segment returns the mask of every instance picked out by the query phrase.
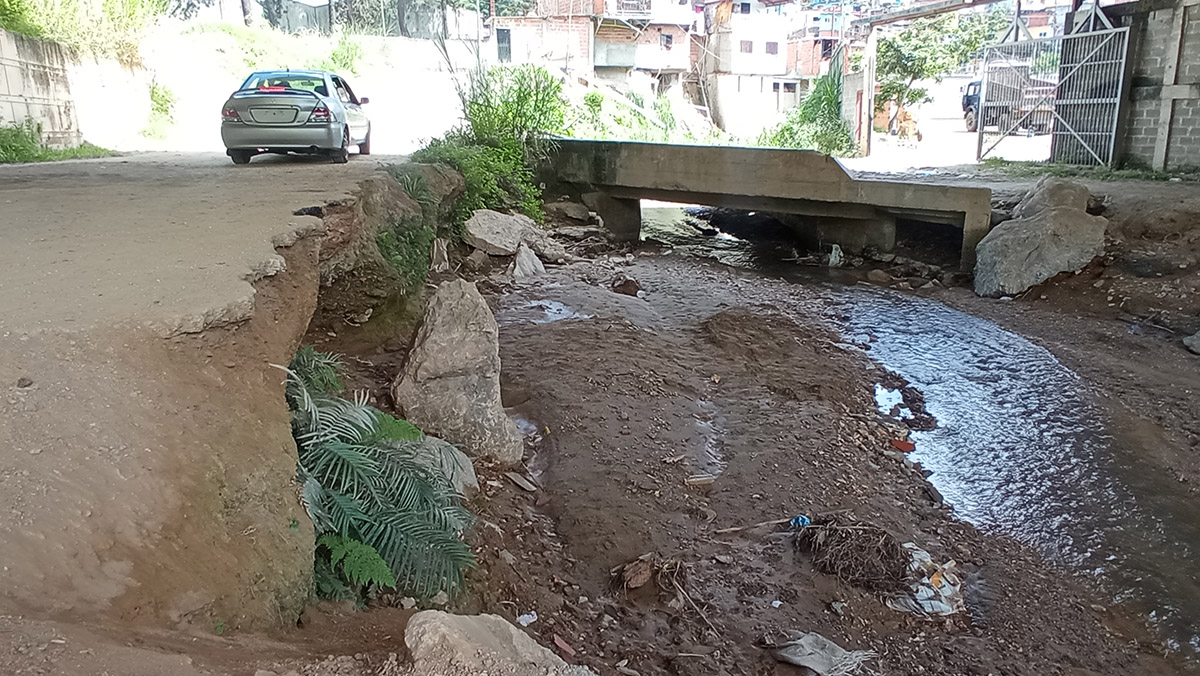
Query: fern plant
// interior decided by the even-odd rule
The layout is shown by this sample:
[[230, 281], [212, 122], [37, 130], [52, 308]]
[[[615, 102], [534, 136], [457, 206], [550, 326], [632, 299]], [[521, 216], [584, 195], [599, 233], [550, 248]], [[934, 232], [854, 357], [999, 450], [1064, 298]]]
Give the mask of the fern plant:
[[319, 535], [331, 534], [356, 541], [375, 550], [393, 574], [395, 588], [422, 599], [444, 591], [451, 594], [461, 586], [466, 571], [474, 564], [473, 554], [461, 537], [474, 520], [445, 474], [421, 464], [416, 457], [418, 445], [394, 443], [400, 441], [419, 441], [423, 436], [417, 428], [368, 405], [364, 392], [346, 400], [319, 387], [332, 382], [326, 369], [333, 358], [308, 354], [288, 368], [287, 399], [293, 413], [293, 431], [299, 450], [299, 478], [302, 483], [302, 501]]

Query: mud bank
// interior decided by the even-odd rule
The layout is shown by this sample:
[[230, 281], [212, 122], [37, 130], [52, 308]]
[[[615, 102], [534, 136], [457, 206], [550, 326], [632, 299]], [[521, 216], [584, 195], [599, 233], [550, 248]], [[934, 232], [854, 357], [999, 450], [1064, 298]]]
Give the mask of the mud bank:
[[254, 281], [253, 310], [245, 321], [162, 337], [152, 326], [129, 323], [71, 331], [8, 332], [3, 337], [0, 371], [7, 375], [0, 443], [5, 487], [0, 532], [6, 545], [0, 553], [0, 588], [20, 611], [53, 617], [110, 618], [162, 626], [198, 625], [250, 629], [293, 623], [307, 599], [312, 570], [312, 532], [293, 485], [295, 454], [279, 371], [270, 364], [288, 363], [316, 305], [318, 229], [308, 220], [279, 243], [274, 273]]

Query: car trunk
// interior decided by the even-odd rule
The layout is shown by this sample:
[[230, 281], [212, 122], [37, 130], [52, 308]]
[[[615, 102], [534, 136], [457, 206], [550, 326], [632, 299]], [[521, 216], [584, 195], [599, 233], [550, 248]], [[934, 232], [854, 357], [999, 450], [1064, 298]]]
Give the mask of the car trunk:
[[264, 88], [235, 92], [230, 103], [245, 124], [263, 126], [300, 126], [307, 122], [312, 112], [321, 102], [315, 93], [303, 90], [276, 88]]

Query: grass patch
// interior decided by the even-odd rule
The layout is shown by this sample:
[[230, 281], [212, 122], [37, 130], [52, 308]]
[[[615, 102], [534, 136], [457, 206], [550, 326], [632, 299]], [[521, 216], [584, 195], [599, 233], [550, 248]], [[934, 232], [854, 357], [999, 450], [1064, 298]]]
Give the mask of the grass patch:
[[1109, 168], [1111, 167], [1057, 164], [1048, 162], [1027, 162], [1009, 161], [998, 158], [988, 158], [981, 163], [981, 167], [1007, 176], [1024, 178], [1029, 177], [1054, 176], [1068, 178], [1078, 178], [1102, 181], [1134, 180], [1157, 181], [1169, 181], [1174, 179], [1185, 181], [1200, 181], [1200, 168], [1187, 168], [1169, 171], [1159, 171], [1141, 167]]
[[0, 27], [28, 36], [50, 40], [91, 55], [114, 58], [128, 65], [139, 64], [138, 43], [144, 29], [167, 10], [168, 0], [0, 0]]
[[155, 82], [150, 88], [151, 109], [146, 128], [140, 134], [145, 137], [158, 140], [165, 139], [167, 130], [173, 123], [173, 116], [176, 100], [172, 91], [168, 88]]
[[0, 163], [24, 163], [107, 157], [115, 155], [114, 152], [85, 142], [81, 145], [73, 148], [57, 149], [46, 147], [41, 141], [41, 127], [30, 119], [22, 123], [15, 123], [0, 127]]

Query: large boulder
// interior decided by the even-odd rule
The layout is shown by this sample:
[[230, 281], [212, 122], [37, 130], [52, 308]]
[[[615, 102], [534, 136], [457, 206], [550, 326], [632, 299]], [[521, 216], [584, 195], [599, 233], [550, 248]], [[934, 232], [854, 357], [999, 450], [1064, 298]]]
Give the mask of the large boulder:
[[566, 201], [560, 201], [556, 202], [548, 202], [544, 204], [544, 211], [549, 219], [559, 221], [573, 221], [581, 223], [586, 223], [590, 221], [591, 214], [587, 206], [576, 202]]
[[522, 243], [519, 247], [514, 259], [511, 269], [511, 273], [515, 279], [519, 279], [533, 277], [546, 273], [545, 267], [537, 256], [526, 244]]
[[525, 244], [543, 261], [554, 263], [563, 262], [568, 256], [564, 247], [553, 239], [529, 217], [519, 214], [507, 214], [485, 209], [473, 211], [472, 217], [465, 224], [467, 244], [490, 255], [497, 256], [511, 256], [516, 254], [521, 244]]
[[1196, 354], [1200, 354], [1200, 332], [1182, 339], [1183, 344], [1192, 352]]
[[490, 457], [507, 464], [519, 462], [523, 453], [523, 440], [514, 422], [506, 416], [501, 404], [499, 377], [500, 365], [497, 323], [485, 300], [472, 283], [457, 279], [441, 284], [428, 302], [421, 325], [407, 360], [392, 389], [394, 400], [405, 418], [428, 433], [441, 437], [459, 446], [469, 455]]
[[1067, 207], [1080, 211], [1087, 211], [1089, 205], [1090, 193], [1086, 186], [1066, 179], [1052, 176], [1043, 176], [1022, 199], [1012, 211], [1012, 218], [1030, 217], [1049, 208]]
[[995, 226], [976, 247], [975, 290], [980, 296], [994, 297], [1018, 294], [1060, 273], [1079, 270], [1103, 253], [1107, 219], [1086, 213], [1088, 193], [1085, 187], [1060, 179], [1044, 178], [1014, 210], [1015, 218]]
[[570, 665], [503, 618], [495, 615], [462, 616], [430, 610], [417, 613], [410, 620], [405, 631], [405, 642], [412, 656], [414, 674], [446, 676], [462, 674], [504, 674], [510, 676], [595, 676], [587, 667]]
[[521, 214], [507, 214], [485, 209], [475, 210], [465, 224], [467, 244], [490, 255], [499, 256], [508, 256], [515, 255], [526, 230], [537, 226], [531, 219]]

